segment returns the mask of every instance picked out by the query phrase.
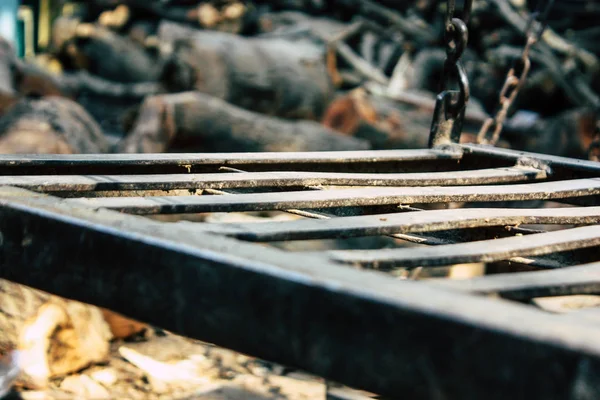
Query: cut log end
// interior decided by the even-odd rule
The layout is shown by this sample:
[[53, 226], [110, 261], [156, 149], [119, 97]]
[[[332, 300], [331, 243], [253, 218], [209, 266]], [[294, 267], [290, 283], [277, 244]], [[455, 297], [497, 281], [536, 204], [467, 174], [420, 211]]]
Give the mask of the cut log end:
[[430, 115], [422, 110], [395, 102], [380, 96], [370, 95], [361, 90], [356, 90], [337, 99], [330, 104], [322, 121], [325, 126], [353, 137], [368, 140], [374, 149], [407, 148], [423, 148], [427, 146], [429, 131]]
[[7, 153], [33, 154], [38, 153], [56, 153], [60, 154], [79, 153], [104, 153], [108, 151], [110, 146], [101, 129], [89, 114], [78, 104], [68, 99], [57, 97], [48, 97], [40, 100], [21, 100], [11, 107], [0, 121], [0, 152]]
[[91, 364], [106, 361], [109, 353], [109, 341], [112, 337], [109, 329], [100, 312], [96, 307], [58, 297], [5, 280], [0, 280], [0, 300], [2, 304], [0, 311], [0, 348], [7, 350], [15, 350], [15, 360], [22, 373], [20, 380], [21, 385], [34, 388], [45, 387], [51, 378], [74, 372]]

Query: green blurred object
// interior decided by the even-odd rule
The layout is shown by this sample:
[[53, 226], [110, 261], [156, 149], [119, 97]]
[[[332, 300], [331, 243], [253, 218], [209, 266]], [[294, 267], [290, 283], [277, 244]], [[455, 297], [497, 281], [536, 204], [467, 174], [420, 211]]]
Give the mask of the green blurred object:
[[29, 6], [23, 5], [18, 8], [17, 25], [17, 34], [16, 47], [20, 58], [29, 58], [35, 56], [35, 18], [32, 10]]
[[49, 47], [50, 43], [52, 24], [54, 20], [66, 10], [72, 12], [79, 3], [68, 2], [63, 0], [0, 0], [0, 34], [9, 40], [14, 45], [19, 57], [24, 58], [34, 57], [37, 53], [45, 51]]
[[25, 54], [25, 24], [23, 20], [19, 19], [18, 18], [16, 29], [17, 27], [16, 37], [16, 41], [15, 46], [17, 51], [18, 57], [23, 58]]

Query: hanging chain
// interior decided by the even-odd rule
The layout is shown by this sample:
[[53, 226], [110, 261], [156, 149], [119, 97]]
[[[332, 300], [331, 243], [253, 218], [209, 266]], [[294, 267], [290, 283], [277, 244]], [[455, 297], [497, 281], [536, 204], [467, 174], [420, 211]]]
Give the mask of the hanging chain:
[[[511, 106], [518, 94], [519, 90], [523, 87], [531, 66], [529, 55], [531, 49], [534, 44], [539, 41], [547, 25], [546, 19], [554, 0], [549, 0], [542, 14], [541, 10], [544, 0], [539, 0], [536, 11], [531, 14], [526, 29], [526, 43], [520, 58], [515, 61], [509, 71], [499, 96], [499, 101], [500, 107], [494, 118], [490, 117], [486, 119], [479, 132], [477, 138], [477, 143], [495, 145], [499, 139], [506, 117]], [[494, 129], [491, 139], [487, 139], [488, 131], [493, 125]], [[522, 68], [520, 75], [517, 77], [517, 66]], [[537, 17], [541, 17], [539, 21]]]
[[[467, 24], [469, 20], [473, 0], [464, 0], [462, 19], [454, 17], [456, 9], [456, 0], [448, 0], [445, 21], [445, 30], [444, 39], [446, 43], [446, 59], [444, 65], [440, 92], [437, 97], [430, 134], [429, 147], [451, 143], [459, 143], [466, 108], [470, 94], [468, 78], [461, 61], [461, 57], [467, 45], [468, 39], [468, 31]], [[452, 77], [457, 80], [458, 90], [448, 90], [447, 86]]]

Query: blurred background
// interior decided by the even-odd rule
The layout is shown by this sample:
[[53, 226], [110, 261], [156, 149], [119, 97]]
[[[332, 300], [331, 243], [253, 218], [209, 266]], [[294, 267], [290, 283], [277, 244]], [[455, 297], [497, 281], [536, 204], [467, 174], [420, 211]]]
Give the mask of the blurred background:
[[[428, 143], [436, 96], [440, 92], [446, 55], [444, 35], [445, 0], [105, 0], [0, 0], [0, 154], [23, 154], [306, 151], [426, 148]], [[102, 309], [53, 296], [0, 279], [0, 398], [45, 398], [325, 399], [326, 382], [301, 372], [165, 332]], [[505, 106], [506, 116], [490, 127], [500, 127], [496, 146], [598, 161], [600, 145], [600, 0], [475, 0], [468, 27], [469, 41], [462, 59], [470, 84], [471, 97], [467, 106], [461, 142], [490, 143], [482, 127]], [[400, 241], [359, 238], [355, 240], [303, 241], [296, 250], [391, 247], [407, 245]], [[283, 213], [231, 213], [165, 217], [210, 222], [282, 220], [293, 217]], [[523, 57], [533, 11], [550, 5], [549, 12], [540, 18], [548, 27]], [[528, 62], [531, 67], [510, 104], [499, 97], [510, 70], [519, 78]], [[453, 278], [482, 274], [486, 268], [480, 264], [438, 272]]]
[[[0, 117], [0, 152], [110, 152], [318, 150], [409, 148], [426, 147], [435, 96], [439, 91], [445, 54], [443, 1], [365, 0], [215, 0], [211, 1], [107, 0], [75, 1], [54, 0], [2, 1], [0, 8], [0, 32], [5, 42], [0, 58]], [[529, 53], [532, 68], [508, 111], [498, 146], [588, 159], [596, 134], [599, 101], [600, 2], [588, 0], [555, 0], [546, 19], [548, 28]], [[524, 0], [475, 0], [469, 24], [469, 42], [462, 60], [472, 87], [462, 141], [475, 142], [485, 119], [500, 110], [499, 94], [512, 65], [518, 77], [523, 64], [519, 62], [526, 40], [527, 22], [538, 3]], [[170, 129], [149, 117], [158, 118], [160, 104], [172, 104], [177, 111]], [[42, 134], [45, 117], [38, 115], [41, 109], [61, 116], [63, 128]], [[28, 131], [30, 149], [14, 139], [15, 124]], [[59, 103], [76, 102], [82, 109], [58, 112]], [[23, 115], [34, 115], [40, 126], [22, 126]], [[87, 123], [77, 127], [65, 121], [84, 116]]]

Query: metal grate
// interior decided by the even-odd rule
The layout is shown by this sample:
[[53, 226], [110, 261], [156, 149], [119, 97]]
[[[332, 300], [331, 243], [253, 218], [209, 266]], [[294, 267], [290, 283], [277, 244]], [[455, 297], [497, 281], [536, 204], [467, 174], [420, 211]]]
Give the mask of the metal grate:
[[[105, 307], [178, 333], [302, 369], [338, 382], [394, 398], [425, 399], [515, 398], [574, 399], [598, 398], [600, 394], [600, 309], [555, 313], [536, 307], [533, 298], [578, 294], [600, 294], [600, 163], [525, 153], [477, 145], [449, 145], [431, 149], [332, 153], [293, 153], [24, 156], [0, 155], [0, 189], [1, 277], [70, 298]], [[262, 222], [175, 222], [161, 214], [275, 211], [294, 213], [298, 219]], [[486, 263], [489, 275], [464, 280], [416, 278], [418, 272], [461, 263]], [[347, 249], [301, 251], [291, 246], [302, 240], [346, 239]], [[357, 249], [351, 239], [381, 237], [386, 244]], [[464, 207], [448, 208], [458, 201]]]

